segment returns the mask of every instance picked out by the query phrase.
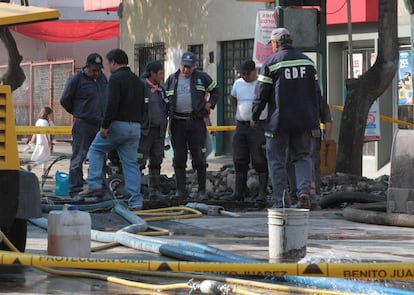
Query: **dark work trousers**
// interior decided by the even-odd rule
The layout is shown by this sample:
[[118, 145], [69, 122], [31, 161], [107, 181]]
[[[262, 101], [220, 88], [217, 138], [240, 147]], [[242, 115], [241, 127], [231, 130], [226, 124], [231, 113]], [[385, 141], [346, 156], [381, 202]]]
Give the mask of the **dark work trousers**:
[[173, 165], [174, 168], [185, 169], [187, 160], [188, 150], [190, 151], [192, 160], [192, 168], [195, 170], [201, 169], [206, 167], [205, 148], [205, 142], [207, 129], [203, 119], [179, 119], [173, 118], [170, 128], [171, 132], [171, 141], [174, 152]]
[[91, 124], [83, 120], [75, 119], [72, 130], [72, 156], [70, 161], [69, 176], [69, 186], [70, 196], [83, 190], [84, 181], [83, 174], [83, 163], [85, 160], [90, 146], [98, 131], [99, 131], [99, 126]]
[[160, 127], [151, 127], [147, 135], [141, 133], [141, 137], [138, 151], [140, 168], [141, 170], [145, 169], [148, 159], [149, 163], [148, 168], [153, 169], [160, 170], [164, 155], [164, 146], [165, 132], [160, 133]]
[[[318, 137], [313, 137], [312, 140], [312, 181], [311, 188], [315, 190], [310, 192], [313, 194], [320, 195], [321, 191], [320, 167], [320, 157], [321, 139]], [[288, 153], [286, 167], [287, 165], [287, 169], [289, 184], [289, 196], [296, 196], [297, 191], [295, 173], [295, 168], [293, 163]]]
[[264, 133], [264, 127], [265, 121], [259, 121], [259, 125], [258, 128], [254, 128], [250, 127], [250, 121], [237, 121], [236, 129], [233, 138], [233, 159], [236, 172], [248, 172], [250, 160], [252, 162], [252, 166], [256, 171], [258, 173], [267, 173], [268, 168], [266, 154], [266, 141]]
[[313, 166], [312, 175], [315, 187], [315, 193], [316, 195], [320, 195], [321, 191], [321, 186], [320, 165], [320, 157], [321, 143], [321, 139], [319, 138], [313, 138], [313, 149], [312, 156]]

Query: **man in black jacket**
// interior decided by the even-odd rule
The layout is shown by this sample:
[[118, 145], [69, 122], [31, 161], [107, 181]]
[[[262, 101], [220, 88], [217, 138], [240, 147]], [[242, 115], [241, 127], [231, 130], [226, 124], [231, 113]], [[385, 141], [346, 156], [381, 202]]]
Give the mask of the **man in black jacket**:
[[[170, 120], [171, 140], [174, 151], [173, 165], [175, 173], [177, 190], [177, 198], [184, 200], [188, 197], [188, 193], [186, 189], [186, 166], [188, 150], [190, 150], [193, 169], [197, 171], [198, 188], [197, 199], [202, 200], [207, 199], [206, 190], [206, 159], [205, 154], [206, 150], [205, 143], [207, 128], [204, 120], [209, 114], [209, 110], [214, 108], [217, 102], [219, 94], [217, 84], [207, 73], [196, 70], [196, 63], [194, 54], [190, 52], [185, 52], [182, 57], [180, 69], [175, 73], [170, 75], [165, 84], [166, 92], [167, 96], [170, 100]], [[210, 95], [208, 101], [206, 99], [208, 92]]]
[[108, 82], [107, 93], [107, 101], [105, 115], [100, 130], [97, 134], [90, 148], [89, 159], [89, 172], [87, 180], [88, 188], [79, 194], [79, 196], [101, 195], [103, 190], [102, 185], [102, 169], [107, 153], [116, 149], [121, 161], [124, 175], [126, 189], [129, 195], [128, 204], [131, 210], [138, 210], [142, 208], [143, 204], [143, 198], [140, 190], [141, 184], [141, 174], [138, 163], [137, 154], [141, 133], [141, 123], [143, 118], [145, 91], [145, 87], [144, 83], [137, 75], [132, 72], [128, 66], [128, 56], [122, 49], [114, 49], [106, 54], [107, 63], [112, 74]]

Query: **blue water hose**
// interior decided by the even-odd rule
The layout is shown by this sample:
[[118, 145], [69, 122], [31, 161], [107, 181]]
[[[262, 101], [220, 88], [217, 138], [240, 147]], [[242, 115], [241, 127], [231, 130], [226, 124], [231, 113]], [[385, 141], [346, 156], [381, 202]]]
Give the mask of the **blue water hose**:
[[[162, 239], [164, 244], [159, 247], [159, 253], [165, 256], [181, 260], [192, 261], [238, 263], [256, 263], [261, 261], [251, 258], [247, 258], [225, 251], [205, 245], [190, 242], [175, 240], [170, 240], [167, 245], [167, 239]], [[351, 280], [336, 278], [304, 277], [305, 276], [285, 276], [282, 278], [289, 282], [311, 286], [315, 288], [332, 290], [346, 292], [373, 294], [396, 295], [412, 295], [414, 292], [400, 289], [382, 286], [371, 283], [364, 283]], [[118, 204], [124, 204], [119, 200], [108, 200], [98, 203], [77, 205], [79, 210], [83, 211], [87, 211], [112, 207]], [[42, 212], [49, 212], [53, 210], [62, 210], [64, 205], [56, 205], [42, 204]], [[147, 237], [141, 237], [144, 239], [151, 239]]]
[[[165, 244], [167, 244], [171, 247], [173, 247], [179, 251], [188, 251], [189, 258], [191, 255], [190, 253], [198, 253], [211, 255], [211, 257], [217, 256], [218, 257], [224, 257], [226, 262], [243, 263], [257, 263], [261, 261], [251, 258], [244, 257], [240, 255], [235, 254], [231, 252], [222, 250], [217, 248], [202, 244], [192, 242], [170, 239], [166, 239], [154, 237], [145, 237], [140, 237], [147, 240], [151, 239], [156, 242], [161, 241]], [[187, 260], [194, 261], [198, 261], [188, 258]], [[219, 258], [220, 262], [223, 259]]]
[[410, 295], [414, 294], [414, 291], [411, 291], [388, 287], [382, 286], [372, 283], [367, 283], [359, 282], [354, 280], [337, 278], [306, 277], [304, 276], [284, 276], [283, 278], [290, 282], [306, 285], [322, 289], [326, 289], [344, 292], [362, 293], [367, 294], [400, 295]]
[[159, 247], [159, 251], [162, 255], [180, 260], [186, 261], [209, 262], [235, 262], [237, 261], [231, 260], [227, 257], [206, 253], [188, 250], [183, 249], [178, 247], [166, 244], [164, 244]]

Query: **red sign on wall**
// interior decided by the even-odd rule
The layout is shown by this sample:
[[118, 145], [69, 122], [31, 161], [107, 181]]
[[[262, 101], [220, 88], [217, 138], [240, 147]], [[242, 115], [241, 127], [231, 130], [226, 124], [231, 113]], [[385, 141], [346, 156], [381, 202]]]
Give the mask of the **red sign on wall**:
[[84, 11], [115, 11], [119, 8], [118, 7], [121, 2], [121, 0], [84, 0]]
[[[351, 17], [353, 23], [364, 22], [378, 22], [378, 17], [379, 11], [378, 0], [351, 0]], [[348, 14], [346, 5], [347, 1], [327, 0], [326, 16], [328, 25], [335, 24], [343, 24], [347, 23]]]

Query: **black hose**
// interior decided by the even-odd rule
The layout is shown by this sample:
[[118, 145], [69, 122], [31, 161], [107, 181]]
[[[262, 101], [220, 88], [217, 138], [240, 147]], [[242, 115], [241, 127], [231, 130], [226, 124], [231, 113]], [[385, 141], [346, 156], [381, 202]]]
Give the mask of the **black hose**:
[[62, 155], [56, 158], [48, 167], [43, 174], [41, 178], [41, 186], [40, 186], [42, 191], [49, 173], [54, 164], [62, 160], [69, 159], [69, 160], [71, 159], [71, 155], [67, 154], [69, 155]]
[[324, 196], [319, 200], [319, 204], [321, 208], [329, 208], [337, 206], [343, 203], [370, 203], [381, 202], [386, 201], [386, 197], [385, 197], [364, 192], [350, 192], [344, 191], [346, 192], [340, 192], [334, 193]]
[[359, 203], [344, 208], [343, 213], [343, 217], [348, 220], [358, 222], [372, 224], [392, 226], [410, 227], [414, 227], [414, 215], [401, 213], [387, 213], [387, 206], [386, 197], [362, 192], [338, 192], [323, 197], [319, 202], [321, 208], [325, 208], [344, 203]]
[[[76, 207], [77, 205], [79, 211], [93, 211], [106, 209], [111, 208], [117, 203], [122, 203], [122, 200], [111, 199], [110, 200], [106, 200], [101, 202], [96, 203], [84, 204], [76, 204]], [[62, 204], [57, 205], [47, 204], [41, 204], [41, 206], [42, 212], [47, 213], [54, 210], [62, 210], [64, 205]]]
[[414, 215], [410, 214], [398, 213], [386, 213], [386, 202], [380, 202], [382, 203], [368, 204], [362, 204], [354, 205], [347, 207], [343, 210], [343, 214], [344, 218], [348, 220], [353, 221], [372, 224], [393, 226], [410, 227], [414, 227]]

